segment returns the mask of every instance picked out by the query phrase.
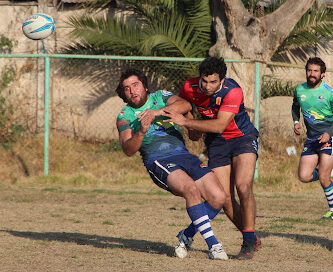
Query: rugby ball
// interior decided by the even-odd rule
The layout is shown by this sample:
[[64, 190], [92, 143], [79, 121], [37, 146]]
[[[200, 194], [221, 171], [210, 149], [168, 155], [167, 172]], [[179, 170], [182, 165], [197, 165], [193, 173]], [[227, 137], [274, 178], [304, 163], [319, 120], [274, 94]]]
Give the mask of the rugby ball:
[[54, 19], [50, 16], [45, 14], [39, 13], [38, 14], [34, 14], [25, 20], [22, 26], [22, 30], [25, 36], [29, 38], [29, 39], [38, 40], [44, 39], [51, 35], [54, 32], [55, 28], [55, 23]]

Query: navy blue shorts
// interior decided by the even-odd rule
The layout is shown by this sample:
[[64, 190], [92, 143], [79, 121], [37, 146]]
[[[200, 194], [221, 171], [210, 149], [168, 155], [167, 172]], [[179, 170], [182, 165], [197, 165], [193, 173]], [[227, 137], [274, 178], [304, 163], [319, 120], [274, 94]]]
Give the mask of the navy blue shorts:
[[254, 153], [258, 156], [258, 143], [257, 138], [258, 138], [256, 134], [248, 134], [243, 136], [235, 138], [222, 142], [208, 146], [207, 150], [208, 152], [208, 158], [209, 160], [208, 165], [211, 169], [227, 165], [231, 165], [233, 157], [246, 153]]
[[170, 173], [178, 169], [180, 169], [187, 173], [194, 181], [199, 179], [211, 171], [211, 169], [206, 165], [197, 157], [189, 153], [187, 154], [183, 154], [175, 155], [158, 159], [151, 163], [145, 165], [147, 170], [155, 184], [165, 190], [170, 191], [167, 182], [167, 178]]
[[324, 153], [329, 155], [333, 155], [332, 152], [332, 136], [329, 141], [325, 143], [319, 143], [319, 140], [308, 139], [305, 141], [303, 150], [301, 154], [301, 156], [308, 155], [312, 155], [316, 154], [316, 155], [320, 153]]

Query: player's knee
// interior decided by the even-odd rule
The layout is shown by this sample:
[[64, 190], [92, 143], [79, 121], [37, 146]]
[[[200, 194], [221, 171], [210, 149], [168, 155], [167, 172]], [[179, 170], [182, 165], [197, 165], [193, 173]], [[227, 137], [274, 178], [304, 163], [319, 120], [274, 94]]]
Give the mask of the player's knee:
[[208, 201], [214, 208], [221, 209], [225, 202], [226, 198], [225, 192], [222, 190], [215, 190], [215, 191], [210, 193], [208, 197], [209, 199]]
[[303, 173], [299, 173], [298, 176], [299, 181], [301, 181], [303, 183], [307, 183], [311, 181], [312, 179], [312, 175], [308, 175]]
[[330, 172], [325, 172], [327, 173], [323, 172], [319, 172], [319, 180], [321, 181], [325, 181], [329, 182], [331, 178]]
[[192, 183], [186, 184], [183, 188], [182, 192], [185, 199], [190, 200], [201, 200], [201, 195], [199, 190], [195, 184], [194, 182]]
[[230, 206], [231, 208], [232, 204], [232, 198], [230, 194], [231, 193], [225, 193], [225, 199], [224, 206], [229, 207]]
[[237, 186], [236, 185], [237, 190], [240, 200], [245, 199], [247, 199], [251, 197], [253, 193], [252, 190], [252, 185], [250, 184], [241, 184]]

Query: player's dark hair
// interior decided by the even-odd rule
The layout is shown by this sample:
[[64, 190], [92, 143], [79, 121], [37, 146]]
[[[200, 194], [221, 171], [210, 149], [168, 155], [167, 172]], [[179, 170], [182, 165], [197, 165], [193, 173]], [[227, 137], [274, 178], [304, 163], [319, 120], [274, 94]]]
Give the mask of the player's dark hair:
[[199, 72], [200, 76], [204, 75], [205, 76], [211, 75], [215, 73], [219, 74], [220, 81], [221, 80], [226, 76], [227, 68], [223, 58], [213, 57], [208, 57], [202, 61], [199, 67]]
[[322, 59], [318, 57], [312, 57], [314, 58], [309, 58], [306, 64], [305, 69], [307, 70], [309, 65], [312, 64], [319, 65], [320, 67], [320, 69], [321, 73], [325, 73], [326, 71], [326, 65], [324, 61]]
[[147, 89], [147, 92], [149, 92], [148, 89], [148, 81], [146, 75], [142, 72], [138, 70], [133, 68], [129, 68], [122, 73], [119, 80], [119, 83], [116, 89], [116, 92], [121, 99], [126, 103], [128, 102], [125, 95], [123, 85], [124, 80], [125, 80], [134, 75], [135, 76], [139, 77], [138, 78], [142, 83], [145, 89]]

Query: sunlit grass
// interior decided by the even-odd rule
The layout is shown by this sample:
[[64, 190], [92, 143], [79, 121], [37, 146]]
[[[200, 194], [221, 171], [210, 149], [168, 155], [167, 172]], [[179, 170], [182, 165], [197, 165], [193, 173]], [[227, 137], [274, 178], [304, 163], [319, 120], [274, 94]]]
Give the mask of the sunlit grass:
[[[7, 150], [1, 150], [0, 157], [2, 183], [32, 186], [44, 186], [44, 191], [67, 191], [62, 187], [87, 187], [94, 188], [94, 193], [100, 193], [115, 194], [114, 186], [128, 185], [133, 186], [133, 194], [139, 186], [153, 187], [149, 194], [156, 195], [165, 195], [170, 194], [158, 188], [154, 185], [142, 162], [139, 154], [129, 157], [123, 153], [117, 140], [113, 140], [109, 143], [90, 143], [75, 141], [52, 133], [50, 142], [49, 167], [49, 174], [44, 177], [43, 170], [44, 161], [43, 144], [43, 137], [39, 135], [22, 139], [12, 147], [21, 159], [21, 162]], [[319, 184], [302, 184], [297, 177], [297, 171], [299, 156], [288, 156], [285, 150], [287, 146], [294, 145], [299, 155], [302, 145], [302, 138], [285, 138], [279, 135], [279, 131], [261, 134], [259, 151], [258, 170], [259, 177], [255, 182], [255, 191], [274, 192], [293, 192], [312, 189]], [[190, 142], [185, 134], [186, 143], [190, 151], [197, 155], [203, 154], [205, 150], [203, 141], [195, 142]], [[22, 162], [29, 172], [29, 177], [24, 174]], [[75, 191], [71, 193], [84, 193], [85, 191]], [[204, 161], [208, 160], [205, 156]]]

